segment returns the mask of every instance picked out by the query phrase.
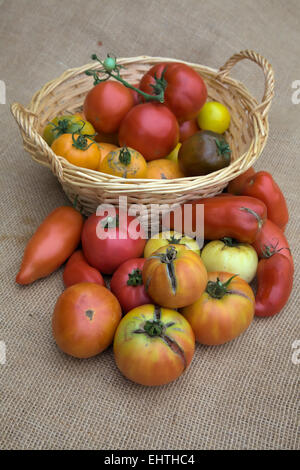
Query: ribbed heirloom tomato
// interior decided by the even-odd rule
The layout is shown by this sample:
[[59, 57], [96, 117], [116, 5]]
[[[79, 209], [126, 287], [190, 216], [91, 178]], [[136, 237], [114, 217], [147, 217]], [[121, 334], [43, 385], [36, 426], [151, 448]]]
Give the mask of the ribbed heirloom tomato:
[[108, 347], [111, 343], [117, 326], [121, 318], [121, 307], [116, 297], [106, 288], [97, 284], [89, 283], [79, 283], [67, 288], [58, 299], [54, 310], [52, 322], [53, 332], [54, 339], [61, 350], [68, 354], [78, 358], [86, 358], [94, 356], [100, 353]]
[[114, 339], [114, 354], [117, 366], [123, 375], [136, 383], [148, 386], [156, 386], [166, 384], [178, 378], [188, 367], [193, 357], [195, 346], [195, 339], [192, 329], [183, 316], [176, 311], [149, 304], [133, 309], [124, 316], [117, 329]]
[[253, 319], [255, 306], [255, 300], [253, 292], [250, 286], [241, 278], [230, 273], [218, 272], [208, 273], [208, 282], [206, 290], [198, 300], [194, 303], [181, 310], [182, 313], [189, 322], [193, 330], [197, 341], [206, 345], [220, 345], [233, 339], [239, 335], [248, 328]]
[[191, 304], [204, 292], [207, 281], [207, 272], [200, 256], [193, 251], [180, 244], [176, 245], [170, 244], [159, 249], [152, 254], [146, 261], [143, 270], [143, 280], [148, 293], [155, 303], [168, 308], [180, 308]]

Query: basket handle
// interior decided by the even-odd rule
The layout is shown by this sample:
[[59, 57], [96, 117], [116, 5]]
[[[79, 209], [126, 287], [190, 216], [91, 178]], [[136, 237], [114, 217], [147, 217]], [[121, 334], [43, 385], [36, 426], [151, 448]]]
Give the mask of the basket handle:
[[272, 99], [274, 95], [274, 74], [273, 69], [270, 63], [261, 55], [257, 53], [252, 50], [244, 50], [235, 54], [227, 60], [225, 64], [220, 68], [218, 72], [217, 77], [221, 80], [227, 76], [234, 65], [240, 61], [246, 59], [250, 60], [254, 62], [262, 68], [265, 78], [265, 85], [264, 94], [261, 102], [252, 112], [260, 111], [261, 115], [265, 117], [268, 111], [271, 104]]
[[[63, 169], [58, 158], [53, 158], [54, 153], [53, 152], [48, 145], [36, 130], [37, 116], [36, 114], [24, 107], [19, 103], [16, 102], [11, 105], [11, 111], [23, 135], [24, 145], [26, 146], [26, 150], [31, 154], [34, 160], [52, 169], [58, 176], [62, 176], [63, 172]], [[34, 148], [42, 148], [44, 152], [35, 152]]]

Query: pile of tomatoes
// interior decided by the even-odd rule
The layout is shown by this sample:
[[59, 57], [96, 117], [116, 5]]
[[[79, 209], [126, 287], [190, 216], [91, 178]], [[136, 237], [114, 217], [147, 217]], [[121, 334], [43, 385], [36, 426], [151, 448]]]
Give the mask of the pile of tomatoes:
[[[195, 349], [195, 340], [204, 345], [220, 345], [234, 339], [249, 327], [254, 317], [267, 317], [279, 313], [288, 300], [293, 284], [293, 259], [284, 232], [288, 219], [287, 207], [281, 191], [269, 172], [256, 172], [252, 168], [230, 183], [227, 192], [215, 197], [192, 202], [192, 226], [196, 223], [197, 205], [204, 204], [204, 229], [205, 245], [201, 251], [196, 239], [176, 231], [176, 213], [171, 214], [169, 228], [148, 239], [138, 219], [121, 210], [107, 211], [102, 215], [93, 214], [86, 219], [73, 207], [60, 207], [51, 212], [38, 228], [26, 247], [21, 267], [16, 279], [19, 284], [26, 285], [49, 275], [65, 263], [63, 274], [65, 289], [58, 299], [53, 314], [53, 336], [59, 348], [66, 353], [78, 358], [88, 358], [101, 353], [112, 343], [116, 364], [124, 376], [135, 382], [145, 385], [159, 385], [169, 383], [181, 375], [191, 363]], [[249, 284], [255, 277], [257, 282], [256, 294]], [[185, 210], [184, 205], [181, 212], [184, 226]], [[102, 275], [110, 276], [105, 281]]]
[[57, 116], [45, 127], [43, 136], [54, 152], [76, 166], [124, 178], [171, 179], [208, 174], [229, 165], [231, 160], [231, 151], [224, 135], [230, 124], [230, 113], [224, 104], [207, 100], [207, 90], [204, 80], [194, 69], [183, 63], [158, 63], [147, 71], [135, 86], [129, 84], [120, 75], [120, 67], [114, 58], [108, 56], [104, 62], [99, 61], [102, 67], [99, 72], [89, 70], [86, 74], [94, 76], [94, 86], [86, 95], [81, 113]]

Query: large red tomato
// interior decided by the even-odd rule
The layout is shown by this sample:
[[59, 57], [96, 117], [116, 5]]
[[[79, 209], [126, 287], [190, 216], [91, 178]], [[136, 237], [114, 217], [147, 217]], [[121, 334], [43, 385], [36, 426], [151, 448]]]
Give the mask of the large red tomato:
[[67, 288], [58, 299], [54, 310], [52, 322], [53, 336], [59, 348], [66, 353], [78, 358], [86, 358], [94, 356], [100, 353], [110, 345], [113, 339], [116, 328], [121, 318], [121, 307], [116, 297], [106, 288], [94, 283], [79, 283]]
[[155, 77], [160, 80], [164, 71], [163, 80], [166, 84], [164, 95], [164, 104], [169, 107], [179, 121], [186, 121], [195, 118], [207, 99], [207, 88], [201, 76], [192, 68], [184, 64], [175, 62], [173, 63], [160, 63], [152, 67], [142, 78], [139, 86], [142, 91], [152, 95], [157, 94], [153, 87], [156, 83]]
[[148, 304], [133, 309], [124, 316], [117, 329], [114, 340], [114, 354], [117, 366], [128, 379], [140, 384], [150, 386], [166, 384], [178, 378], [188, 367], [193, 357], [195, 346], [195, 338], [191, 327], [182, 315], [175, 311]]
[[253, 319], [255, 307], [255, 300], [253, 292], [250, 286], [241, 278], [230, 273], [220, 272], [208, 273], [208, 283], [205, 291], [196, 302], [182, 309], [181, 313], [183, 314], [190, 324], [194, 332], [197, 341], [203, 344], [210, 345], [220, 345], [233, 339], [242, 333], [249, 326]]
[[122, 120], [134, 104], [134, 98], [132, 92], [122, 84], [116, 81], [108, 80], [109, 81], [102, 82], [93, 87], [88, 93], [84, 102], [83, 108], [87, 121], [93, 124], [94, 128], [100, 133], [113, 133], [118, 131], [120, 124]]
[[133, 148], [141, 153], [147, 161], [162, 158], [169, 154], [177, 145], [179, 137], [179, 128], [178, 123], [173, 113], [164, 105], [157, 103], [150, 102], [140, 104], [133, 107], [124, 118], [121, 124], [119, 132], [119, 141], [121, 146], [125, 146]]
[[116, 210], [114, 216], [108, 215], [99, 215], [93, 214], [85, 221], [82, 232], [82, 247], [84, 255], [88, 263], [103, 273], [110, 274], [126, 260], [142, 256], [146, 241], [146, 237], [142, 228], [136, 218], [127, 214], [127, 213]]
[[145, 262], [145, 258], [136, 258], [125, 261], [121, 266], [120, 265], [114, 273], [111, 279], [110, 286], [111, 291], [115, 294], [119, 301], [124, 312], [127, 312], [141, 305], [152, 303], [151, 298], [147, 295], [142, 278], [142, 270]]

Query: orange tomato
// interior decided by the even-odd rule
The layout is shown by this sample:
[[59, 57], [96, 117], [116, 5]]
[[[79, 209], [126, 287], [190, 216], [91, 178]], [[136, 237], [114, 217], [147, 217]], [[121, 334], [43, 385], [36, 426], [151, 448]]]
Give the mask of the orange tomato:
[[107, 154], [114, 150], [116, 150], [118, 147], [115, 145], [110, 143], [102, 142], [97, 143], [97, 144], [100, 151], [100, 158], [99, 163], [97, 169], [98, 171], [102, 171], [100, 169], [101, 162], [103, 161]]
[[189, 322], [194, 332], [197, 341], [206, 345], [219, 345], [229, 341], [235, 338], [248, 328], [253, 319], [255, 307], [255, 300], [253, 292], [250, 286], [241, 278], [230, 273], [220, 272], [208, 273], [208, 283], [205, 292], [192, 304], [182, 309], [181, 312]]
[[164, 158], [150, 161], [147, 165], [147, 169], [146, 178], [151, 179], [171, 179], [180, 178], [185, 176], [183, 172], [180, 169], [177, 162]]
[[144, 178], [147, 170], [147, 164], [143, 156], [137, 151], [133, 149], [124, 146], [108, 153], [105, 157], [100, 163], [99, 167], [99, 171], [113, 175], [125, 178]]
[[96, 170], [98, 166], [100, 158], [100, 151], [96, 143], [91, 139], [85, 136], [78, 134], [62, 134], [52, 143], [51, 147], [54, 152], [59, 156], [63, 157], [67, 160], [72, 164], [76, 166], [93, 170]]
[[155, 303], [168, 308], [180, 308], [191, 304], [197, 300], [205, 290], [207, 282], [207, 271], [201, 259], [198, 254], [182, 245], [177, 245], [171, 244], [162, 247], [153, 253], [150, 257], [146, 259], [142, 274], [144, 284], [148, 293]]
[[115, 331], [121, 319], [121, 307], [116, 297], [106, 288], [98, 284], [84, 282], [69, 287], [60, 295], [55, 306], [52, 321], [52, 329], [54, 338], [59, 348], [64, 352], [72, 356], [79, 358], [86, 358], [94, 356], [100, 353], [110, 345], [113, 339]]
[[166, 384], [178, 378], [188, 367], [193, 357], [195, 346], [195, 340], [193, 332], [189, 324], [182, 315], [173, 310], [162, 308], [151, 304], [147, 304], [133, 309], [124, 316], [117, 329], [114, 339], [114, 355], [117, 366], [124, 376], [137, 383], [148, 386], [156, 386]]

